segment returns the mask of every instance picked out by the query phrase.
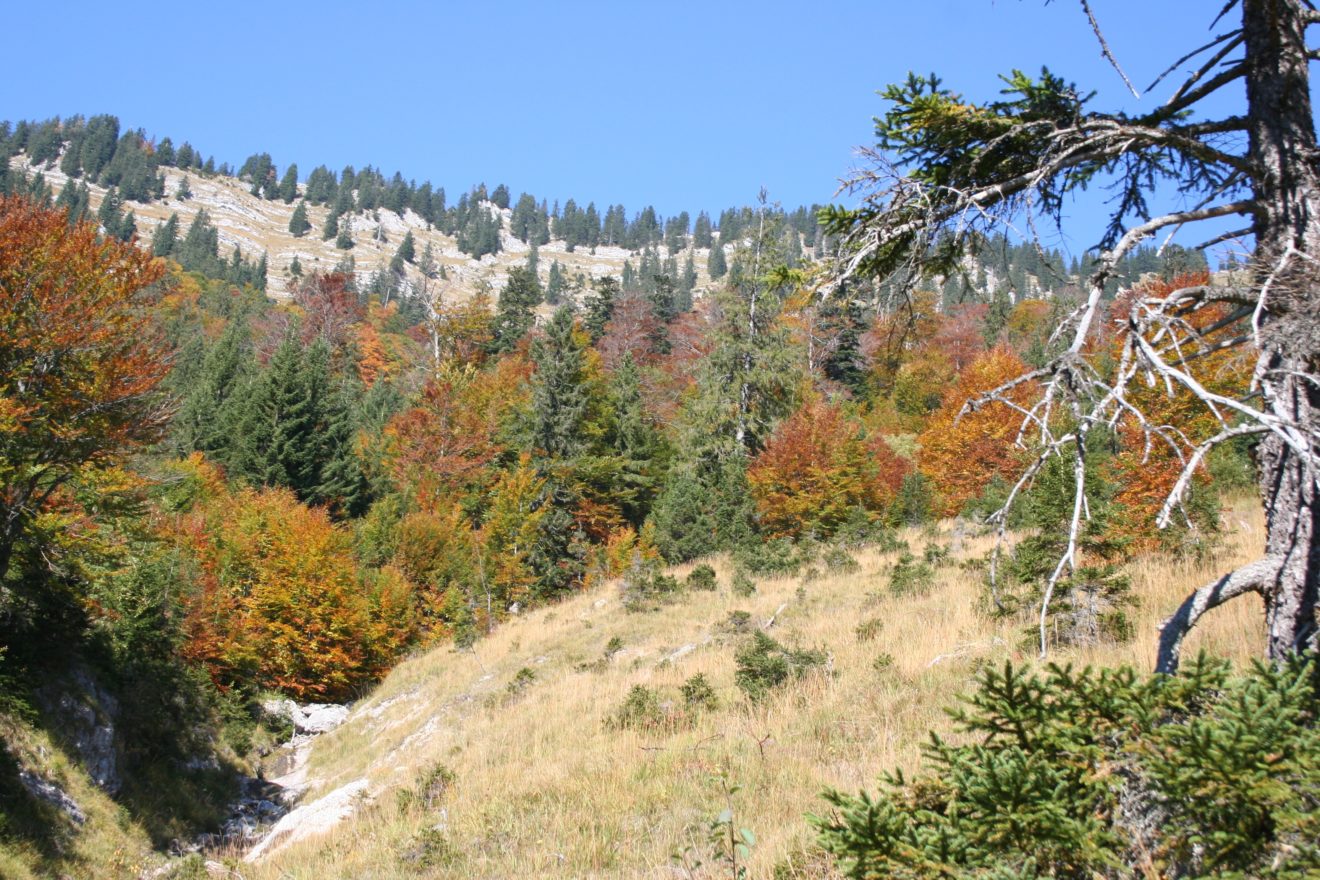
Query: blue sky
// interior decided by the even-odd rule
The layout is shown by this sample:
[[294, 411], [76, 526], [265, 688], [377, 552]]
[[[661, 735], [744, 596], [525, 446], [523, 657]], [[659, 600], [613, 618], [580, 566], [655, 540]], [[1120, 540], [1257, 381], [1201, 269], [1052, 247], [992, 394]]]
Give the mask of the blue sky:
[[[109, 112], [155, 136], [168, 135], [236, 165], [252, 152], [269, 151], [280, 168], [371, 164], [445, 187], [452, 197], [480, 180], [550, 199], [624, 203], [631, 212], [651, 203], [663, 215], [751, 203], [762, 185], [786, 207], [829, 201], [884, 105], [874, 92], [912, 70], [939, 72], [950, 86], [980, 100], [997, 90], [996, 74], [1017, 67], [1036, 72], [1042, 64], [1098, 91], [1097, 107], [1154, 105], [1167, 86], [1137, 104], [1103, 59], [1078, 2], [1071, 0], [953, 0], [844, 2], [492, 3], [176, 3], [18, 3], [5, 9], [6, 48], [0, 60], [0, 120]], [[1118, 57], [1140, 88], [1176, 57], [1206, 40], [1215, 4], [1182, 0], [1093, 0], [1092, 5]], [[1079, 245], [1098, 228], [1096, 199], [1076, 207]]]

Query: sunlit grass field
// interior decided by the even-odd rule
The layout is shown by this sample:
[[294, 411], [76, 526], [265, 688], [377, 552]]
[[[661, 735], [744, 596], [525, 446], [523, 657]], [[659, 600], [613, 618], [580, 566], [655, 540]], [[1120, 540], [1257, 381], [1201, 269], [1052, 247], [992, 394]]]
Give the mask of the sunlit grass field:
[[[892, 596], [888, 577], [897, 554], [861, 550], [856, 570], [759, 579], [753, 596], [733, 596], [729, 563], [714, 560], [720, 583], [716, 592], [688, 592], [658, 610], [629, 613], [612, 585], [515, 618], [465, 653], [445, 647], [406, 661], [357, 707], [349, 723], [318, 741], [311, 757], [309, 800], [363, 778], [371, 794], [353, 816], [324, 835], [276, 849], [260, 863], [237, 867], [244, 878], [418, 877], [671, 877], [732, 876], [709, 837], [709, 825], [724, 808], [757, 838], [747, 864], [750, 877], [830, 877], [833, 867], [816, 849], [807, 814], [823, 811], [822, 788], [870, 788], [882, 770], [915, 769], [930, 731], [949, 731], [946, 710], [984, 663], [1037, 663], [1028, 620], [990, 617], [982, 577], [959, 563], [985, 556], [990, 538], [957, 539], [945, 530], [910, 530], [900, 535], [918, 556], [929, 543], [952, 547], [949, 562], [938, 569], [934, 586], [923, 595]], [[1158, 624], [1188, 592], [1223, 570], [1250, 559], [1262, 542], [1263, 517], [1245, 501], [1224, 512], [1225, 535], [1210, 559], [1135, 558], [1127, 567], [1138, 602], [1132, 641], [1056, 651], [1051, 662], [1152, 667]], [[826, 665], [754, 706], [735, 685], [735, 651], [749, 636], [729, 625], [733, 611], [749, 612], [750, 622], [786, 645], [826, 651]], [[1263, 643], [1260, 602], [1246, 597], [1209, 615], [1185, 645], [1184, 658], [1202, 650], [1243, 661], [1261, 654]], [[668, 727], [638, 730], [609, 723], [635, 684], [655, 689], [677, 721]], [[721, 706], [711, 711], [685, 711], [679, 686], [700, 672], [713, 684]]]

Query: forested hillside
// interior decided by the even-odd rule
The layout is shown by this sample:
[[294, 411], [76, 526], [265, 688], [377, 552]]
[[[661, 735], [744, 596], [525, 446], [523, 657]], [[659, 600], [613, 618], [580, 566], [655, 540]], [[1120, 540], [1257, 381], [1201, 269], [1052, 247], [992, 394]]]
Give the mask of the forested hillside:
[[[254, 771], [273, 735], [260, 704], [273, 695], [318, 702], [359, 700], [403, 661], [429, 653], [458, 665], [493, 643], [520, 657], [504, 628], [536, 608], [543, 622], [617, 588], [620, 614], [660, 614], [680, 600], [729, 617], [715, 643], [737, 642], [734, 683], [660, 679], [683, 697], [682, 711], [639, 684], [607, 720], [607, 729], [679, 734], [732, 697], [747, 724], [766, 722], [779, 687], [801, 679], [804, 705], [830, 689], [837, 650], [775, 640], [790, 604], [804, 635], [838, 638], [806, 615], [815, 579], [830, 573], [830, 601], [857, 615], [882, 603], [839, 598], [862, 553], [892, 615], [942, 582], [979, 640], [954, 687], [978, 674], [986, 688], [1075, 688], [1085, 704], [1090, 680], [1027, 684], [971, 667], [972, 660], [1111, 655], [1169, 608], [1145, 608], [1128, 562], [1161, 554], [1195, 568], [1222, 551], [1221, 516], [1228, 495], [1250, 492], [1257, 432], [1232, 433], [1202, 457], [1228, 421], [1201, 401], [1249, 400], [1259, 380], [1237, 292], [1244, 271], [1175, 245], [1067, 254], [988, 228], [889, 242], [866, 210], [756, 204], [668, 216], [476, 185], [451, 200], [443, 187], [366, 167], [301, 171], [262, 152], [235, 165], [100, 116], [0, 124], [0, 672], [4, 703], [0, 873], [137, 877], [161, 851], [218, 826], [241, 771]], [[120, 803], [132, 853], [115, 862], [83, 841], [82, 789], [34, 757], [54, 747], [88, 765], [80, 738], [60, 730], [77, 713], [111, 719], [111, 775], [91, 780]], [[1058, 403], [1059, 363], [1105, 388], [1132, 363], [1138, 307], [1173, 309], [1188, 289], [1207, 293], [1158, 344], [1187, 349], [1176, 376], [1146, 374], [1104, 418]], [[809, 849], [808, 867], [764, 855], [757, 876], [827, 876], [880, 863], [870, 805], [835, 794], [822, 848], [785, 833], [776, 845]], [[1182, 706], [1180, 693], [1116, 689], [1086, 705], [1119, 731]], [[491, 841], [453, 846], [414, 827], [442, 795], [425, 790], [400, 807], [436, 871], [491, 857]], [[540, 673], [525, 666], [493, 697], [483, 678], [447, 700], [484, 694], [492, 710], [518, 702]], [[1091, 876], [1069, 862], [1069, 841], [1115, 847], [1108, 831], [1060, 837], [1041, 876]], [[711, 824], [709, 863], [740, 877], [733, 818]], [[896, 779], [894, 802], [956, 820], [947, 789], [908, 790]], [[1086, 737], [1040, 711], [1042, 753], [1065, 754]], [[760, 590], [784, 601], [757, 616], [719, 604]], [[575, 647], [573, 675], [609, 670], [622, 642], [594, 661]], [[879, 619], [849, 621], [848, 638], [868, 644], [886, 624]], [[980, 703], [994, 734], [1015, 702]], [[899, 660], [909, 685], [942, 660]], [[1198, 686], [1227, 689], [1228, 673], [1204, 668]], [[1286, 801], [1312, 777], [1300, 772], [1272, 796]], [[868, 675], [888, 677], [895, 658], [878, 651]], [[974, 759], [937, 744], [933, 753], [951, 767]], [[1082, 313], [1090, 323], [1077, 340], [1059, 330]], [[1071, 437], [1083, 469], [1049, 444]], [[1121, 760], [1086, 738], [1087, 761]], [[807, 725], [831, 754], [832, 723]], [[604, 856], [572, 862], [584, 872], [617, 864]], [[1299, 686], [1278, 699], [1292, 710], [1305, 701]], [[656, 653], [663, 637], [632, 633]]]

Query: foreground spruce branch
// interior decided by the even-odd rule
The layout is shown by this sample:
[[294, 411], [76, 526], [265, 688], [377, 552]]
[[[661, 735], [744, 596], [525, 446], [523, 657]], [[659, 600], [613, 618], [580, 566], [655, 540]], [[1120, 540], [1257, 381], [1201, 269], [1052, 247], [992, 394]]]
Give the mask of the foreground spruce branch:
[[[986, 232], [1045, 219], [1060, 223], [1065, 196], [1096, 182], [1112, 186], [1115, 204], [1080, 305], [1057, 323], [1052, 356], [1042, 367], [966, 403], [966, 412], [991, 404], [1012, 406], [1022, 417], [1017, 442], [1034, 455], [993, 520], [1004, 528], [1009, 511], [1051, 457], [1071, 460], [1074, 492], [1067, 547], [1047, 582], [1040, 612], [1041, 654], [1046, 652], [1046, 618], [1055, 587], [1079, 568], [1078, 539], [1090, 515], [1086, 493], [1088, 447], [1134, 424], [1148, 449], [1157, 443], [1175, 449], [1183, 468], [1158, 517], [1161, 528], [1186, 515], [1182, 506], [1194, 476], [1212, 449], [1245, 436], [1256, 437], [1259, 493], [1269, 521], [1263, 556], [1194, 592], [1162, 626], [1157, 667], [1162, 672], [1176, 671], [1182, 639], [1204, 613], [1234, 597], [1253, 591], [1265, 599], [1270, 658], [1316, 649], [1320, 549], [1317, 545], [1317, 442], [1320, 438], [1320, 325], [1317, 260], [1320, 255], [1320, 178], [1309, 81], [1307, 31], [1320, 14], [1303, 0], [1230, 0], [1212, 24], [1213, 39], [1171, 64], [1150, 89], [1190, 60], [1200, 64], [1157, 109], [1139, 116], [1091, 111], [1090, 96], [1045, 70], [1037, 80], [1016, 71], [1006, 79], [1005, 99], [980, 105], [966, 103], [934, 77], [914, 77], [883, 92], [893, 106], [877, 123], [877, 147], [863, 152], [869, 163], [847, 183], [864, 197], [859, 209], [828, 211], [830, 229], [847, 237], [828, 289], [836, 292], [849, 280], [876, 280], [901, 297], [922, 278], [953, 272]], [[1145, 239], [1227, 217], [1242, 217], [1243, 227], [1209, 237], [1198, 249], [1250, 235], [1255, 254], [1243, 284], [1186, 286], [1160, 297], [1135, 297], [1120, 320], [1118, 356], [1099, 344], [1106, 329], [1106, 289], [1120, 260]], [[1138, 383], [1189, 392], [1215, 416], [1219, 432], [1195, 444], [1174, 424], [1162, 424], [1143, 409], [1132, 393]], [[1192, 363], [1228, 348], [1249, 351], [1256, 361], [1249, 392], [1239, 398], [1212, 391], [1194, 376]], [[1209, 95], [1245, 86], [1246, 106], [1236, 115], [1204, 120], [1197, 112]], [[1172, 183], [1190, 209], [1153, 217], [1146, 195], [1157, 182]], [[1026, 407], [1012, 402], [1009, 391], [1036, 382], [1042, 391]]]

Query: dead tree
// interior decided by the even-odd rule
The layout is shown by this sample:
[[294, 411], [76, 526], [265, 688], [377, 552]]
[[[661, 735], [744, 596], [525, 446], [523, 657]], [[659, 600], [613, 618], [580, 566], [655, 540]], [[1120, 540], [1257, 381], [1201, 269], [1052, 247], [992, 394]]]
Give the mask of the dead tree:
[[[1014, 72], [1005, 99], [977, 106], [944, 88], [937, 78], [913, 78], [884, 92], [892, 107], [877, 123], [877, 145], [846, 187], [861, 196], [859, 208], [828, 211], [827, 228], [844, 239], [833, 275], [836, 284], [851, 277], [890, 280], [898, 292], [922, 277], [954, 271], [981, 234], [1019, 222], [1030, 232], [1042, 216], [1060, 224], [1065, 196], [1089, 184], [1108, 183], [1115, 193], [1114, 209], [1090, 272], [1084, 301], [1055, 327], [1056, 353], [1041, 369], [967, 403], [968, 410], [1007, 398], [1006, 392], [1021, 382], [1038, 381], [1044, 391], [1032, 406], [1023, 407], [1019, 441], [1037, 453], [997, 514], [1001, 532], [1008, 511], [1052, 456], [1071, 459], [1073, 496], [1069, 543], [1048, 581], [1040, 613], [1042, 654], [1045, 649], [1045, 619], [1055, 587], [1078, 566], [1078, 537], [1090, 514], [1085, 492], [1088, 442], [1122, 422], [1139, 424], [1147, 443], [1166, 443], [1178, 450], [1184, 467], [1158, 518], [1162, 528], [1179, 515], [1193, 476], [1213, 447], [1246, 435], [1257, 435], [1258, 488], [1268, 521], [1262, 557], [1195, 591], [1162, 626], [1157, 669], [1176, 671], [1181, 641], [1204, 613], [1235, 596], [1257, 592], [1265, 601], [1269, 658], [1316, 650], [1320, 549], [1317, 545], [1320, 412], [1320, 166], [1309, 85], [1307, 30], [1320, 16], [1308, 0], [1228, 0], [1212, 23], [1210, 40], [1177, 60], [1147, 89], [1149, 93], [1183, 70], [1164, 103], [1141, 115], [1091, 111], [1087, 94], [1047, 72], [1035, 80]], [[1162, 297], [1135, 298], [1126, 317], [1118, 365], [1106, 368], [1088, 353], [1106, 318], [1104, 291], [1123, 257], [1148, 238], [1228, 216], [1242, 218], [1240, 227], [1201, 243], [1203, 249], [1237, 237], [1255, 240], [1248, 282], [1234, 286], [1198, 285]], [[1215, 415], [1219, 433], [1203, 443], [1189, 443], [1177, 427], [1150, 421], [1129, 392], [1138, 381], [1187, 390]], [[1238, 398], [1212, 392], [1196, 379], [1188, 364], [1210, 352], [1250, 345], [1256, 363], [1249, 393]], [[1202, 119], [1199, 108], [1210, 95], [1244, 87], [1246, 100], [1238, 114]], [[1156, 217], [1146, 198], [1160, 181], [1175, 184], [1188, 208]], [[1208, 308], [1229, 309], [1227, 317], [1199, 330], [1190, 318]], [[1090, 5], [1081, 4], [1115, 69]]]

